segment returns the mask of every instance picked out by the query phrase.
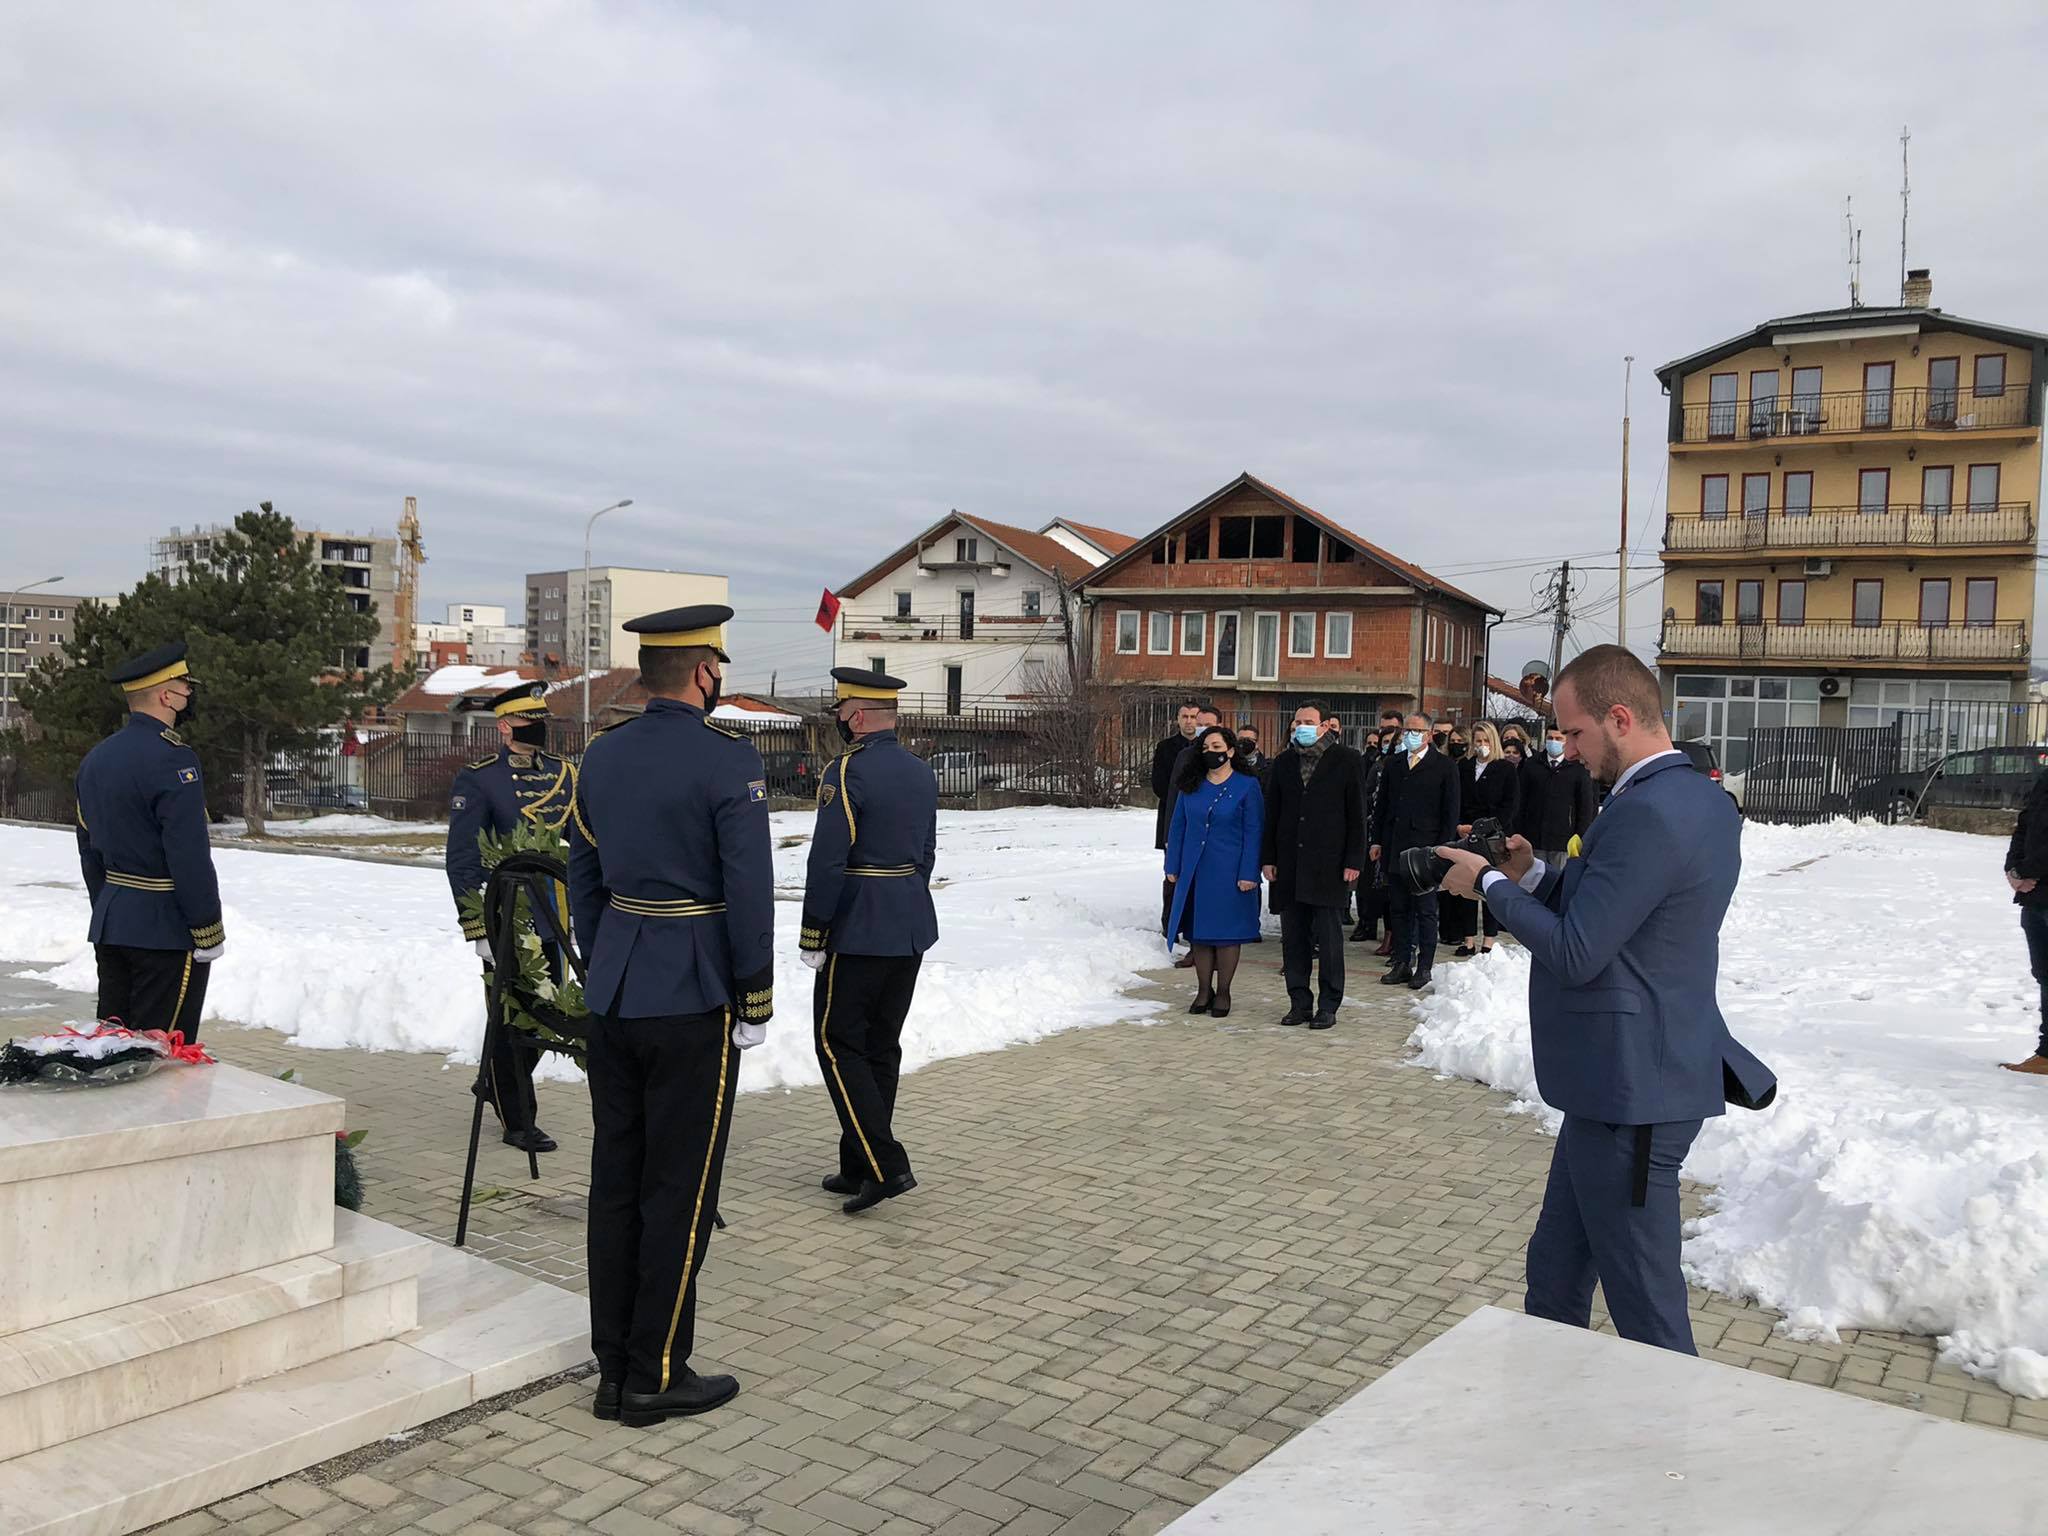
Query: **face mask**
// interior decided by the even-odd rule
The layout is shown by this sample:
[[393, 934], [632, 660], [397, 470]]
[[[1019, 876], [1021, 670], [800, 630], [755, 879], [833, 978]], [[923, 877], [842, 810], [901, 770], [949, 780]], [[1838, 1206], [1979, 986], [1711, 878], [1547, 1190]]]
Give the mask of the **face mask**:
[[512, 735], [514, 744], [536, 748], [544, 747], [546, 743], [546, 723], [537, 721], [512, 726]]
[[186, 724], [192, 719], [196, 704], [196, 692], [188, 692], [183, 704], [174, 712], [174, 726], [182, 726]]
[[1482, 743], [1475, 745], [1473, 749], [1475, 756], [1481, 759], [1486, 759], [1490, 758], [1491, 750], [1489, 746]]
[[1306, 748], [1313, 746], [1321, 735], [1319, 726], [1312, 724], [1296, 724], [1291, 730], [1291, 738], [1295, 745]]
[[1407, 752], [1412, 754], [1420, 751], [1425, 744], [1426, 738], [1423, 732], [1416, 730], [1411, 730], [1404, 732], [1401, 741], [1402, 748]]
[[1239, 749], [1247, 758], [1256, 759], [1258, 752], [1257, 741], [1249, 739], [1241, 739], [1239, 743]]
[[706, 696], [704, 706], [705, 713], [708, 715], [717, 708], [722, 692], [722, 676], [715, 676], [712, 681], [711, 686]]
[[1546, 740], [1544, 747], [1546, 755], [1553, 759], [1561, 759], [1564, 752], [1565, 742]]
[[1229, 760], [1229, 754], [1219, 750], [1204, 750], [1201, 756], [1205, 769], [1212, 772], [1221, 767]]
[[847, 744], [852, 744], [856, 739], [856, 734], [852, 725], [847, 719], [835, 717], [835, 726], [842, 741]]
[[1448, 743], [1446, 749], [1449, 755], [1455, 758], [1465, 756], [1467, 749], [1467, 743], [1453, 740]]

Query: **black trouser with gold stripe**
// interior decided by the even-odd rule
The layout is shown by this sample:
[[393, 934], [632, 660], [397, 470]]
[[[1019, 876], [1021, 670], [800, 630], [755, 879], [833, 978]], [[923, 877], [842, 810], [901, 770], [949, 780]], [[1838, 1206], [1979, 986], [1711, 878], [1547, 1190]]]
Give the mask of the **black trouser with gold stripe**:
[[144, 948], [100, 944], [94, 946], [98, 976], [97, 1014], [100, 1019], [117, 1019], [129, 1029], [181, 1030], [188, 1042], [197, 1039], [211, 965], [194, 959], [193, 951]]
[[592, 1020], [586, 1067], [594, 1121], [587, 1243], [593, 1350], [603, 1376], [637, 1392], [663, 1392], [682, 1379], [693, 1347], [697, 1284], [715, 1217], [737, 1083], [739, 1051], [731, 1044], [729, 1014], [723, 1009], [706, 1013], [624, 1019], [603, 1015]]
[[814, 991], [815, 1042], [823, 1075], [841, 1125], [839, 1172], [849, 1179], [881, 1180], [911, 1171], [907, 1153], [891, 1133], [902, 1057], [900, 1039], [921, 965], [922, 955], [872, 956], [834, 954], [817, 973]]

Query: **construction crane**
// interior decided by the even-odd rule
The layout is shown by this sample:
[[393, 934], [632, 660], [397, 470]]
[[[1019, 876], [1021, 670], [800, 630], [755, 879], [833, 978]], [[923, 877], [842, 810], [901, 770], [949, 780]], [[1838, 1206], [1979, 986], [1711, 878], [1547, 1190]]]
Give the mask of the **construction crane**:
[[416, 654], [415, 648], [419, 595], [420, 567], [426, 558], [421, 527], [417, 512], [417, 497], [408, 495], [404, 500], [404, 512], [397, 526], [398, 566], [394, 604], [394, 663], [402, 669], [410, 667]]

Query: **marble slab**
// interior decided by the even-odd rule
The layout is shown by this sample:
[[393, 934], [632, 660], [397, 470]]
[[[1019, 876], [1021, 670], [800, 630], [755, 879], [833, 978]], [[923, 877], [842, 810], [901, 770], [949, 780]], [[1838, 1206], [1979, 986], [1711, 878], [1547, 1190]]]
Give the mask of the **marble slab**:
[[209, 1066], [165, 1067], [141, 1081], [104, 1088], [55, 1091], [18, 1087], [0, 1088], [0, 1185], [82, 1171], [155, 1162], [171, 1157], [333, 1133], [343, 1129], [344, 1105], [338, 1098], [223, 1063]]
[[1961, 1424], [1492, 1308], [1482, 1308], [1167, 1527], [1164, 1536], [1387, 1536], [1427, 1532], [1434, 1536], [1578, 1536], [1587, 1531], [1686, 1532], [1768, 1531], [1778, 1536], [1899, 1536], [1968, 1531], [1971, 1536], [2038, 1536], [2048, 1529], [2048, 1444], [2006, 1432]]
[[343, 1293], [350, 1293], [388, 1285], [399, 1280], [417, 1278], [425, 1273], [442, 1246], [433, 1239], [338, 1207], [333, 1211], [334, 1245], [319, 1256], [336, 1264], [341, 1271]]
[[[108, 1430], [87, 1440], [57, 1445], [0, 1463], [0, 1536], [120, 1536], [225, 1498], [588, 1360], [588, 1314], [583, 1298], [435, 1244], [427, 1270], [417, 1281], [417, 1327], [390, 1342], [373, 1344]], [[376, 1316], [375, 1287], [340, 1300]]]
[[[321, 1252], [334, 1246], [333, 1140], [330, 1132], [287, 1139], [270, 1139], [193, 1152], [166, 1151], [157, 1160], [88, 1166], [0, 1184], [0, 1260], [6, 1264], [5, 1284], [0, 1286], [0, 1337]], [[35, 1101], [119, 1096], [127, 1088], [111, 1088], [92, 1093], [34, 1095]], [[1, 1125], [17, 1103], [10, 1098], [0, 1109]]]

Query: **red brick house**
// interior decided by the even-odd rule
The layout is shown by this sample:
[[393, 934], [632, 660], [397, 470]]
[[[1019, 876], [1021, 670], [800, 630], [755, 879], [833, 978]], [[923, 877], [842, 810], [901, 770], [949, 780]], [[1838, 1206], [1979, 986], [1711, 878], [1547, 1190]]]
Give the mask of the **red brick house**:
[[1355, 726], [1387, 703], [1464, 721], [1480, 717], [1484, 702], [1486, 625], [1501, 611], [1381, 548], [1249, 473], [1239, 476], [1095, 570], [1084, 582], [1094, 675], [1101, 682], [1159, 688], [1215, 701], [1233, 720], [1254, 720], [1269, 730], [1303, 699], [1319, 699]]

